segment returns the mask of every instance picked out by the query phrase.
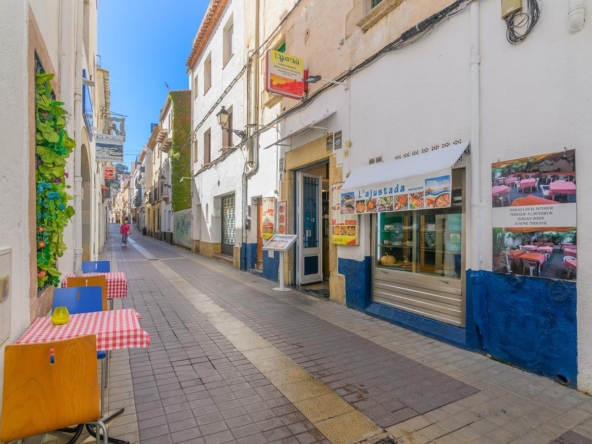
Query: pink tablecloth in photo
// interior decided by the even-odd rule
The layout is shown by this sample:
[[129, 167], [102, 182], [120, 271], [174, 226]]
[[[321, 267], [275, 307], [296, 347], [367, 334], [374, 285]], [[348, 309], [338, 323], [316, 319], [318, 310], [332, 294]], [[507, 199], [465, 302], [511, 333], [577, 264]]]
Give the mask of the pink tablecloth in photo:
[[565, 194], [567, 195], [576, 194], [576, 184], [572, 182], [564, 181], [554, 181], [549, 186], [549, 195], [553, 196], [557, 194]]
[[539, 246], [538, 249], [539, 252], [547, 253], [549, 254], [553, 252], [553, 247], [545, 246]]
[[511, 190], [508, 186], [502, 185], [498, 186], [494, 186], [492, 189], [492, 194], [493, 196], [497, 196], [499, 194], [508, 192]]
[[517, 182], [518, 180], [518, 178], [514, 177], [509, 177], [504, 180], [505, 185], [510, 185]]
[[569, 256], [577, 258], [577, 249], [574, 249], [567, 247], [563, 250], [563, 252], [565, 256]]
[[520, 189], [531, 188], [535, 187], [536, 183], [536, 180], [532, 178], [528, 178], [530, 179], [524, 179], [520, 182], [519, 187]]
[[571, 269], [577, 269], [577, 259], [573, 258], [575, 259], [564, 259], [563, 262], [564, 266]]
[[38, 318], [23, 335], [18, 339], [17, 344], [26, 344], [41, 343], [73, 338], [93, 334], [97, 337], [97, 350], [111, 350], [133, 348], [147, 348], [150, 344], [151, 336], [141, 328], [138, 320], [139, 314], [133, 309], [118, 310], [87, 313], [70, 315], [68, 323], [63, 325], [53, 325], [50, 316]]
[[535, 245], [522, 245], [520, 248], [523, 250], [531, 252], [534, 251], [535, 251], [539, 248]]
[[[101, 275], [106, 275], [107, 297], [109, 299], [126, 298], [128, 291], [128, 282], [125, 273], [121, 272], [110, 272], [108, 273], [89, 273], [83, 274], [79, 277], [89, 277]], [[62, 287], [67, 288], [67, 278], [76, 276], [73, 274], [68, 274], [62, 282]]]

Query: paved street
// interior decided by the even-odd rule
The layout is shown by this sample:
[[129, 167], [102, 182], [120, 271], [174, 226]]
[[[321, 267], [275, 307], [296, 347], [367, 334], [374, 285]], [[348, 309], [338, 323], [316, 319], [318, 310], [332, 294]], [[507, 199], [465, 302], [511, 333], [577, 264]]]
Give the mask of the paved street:
[[126, 272], [129, 282], [129, 297], [123, 301], [123, 308], [134, 308], [142, 314], [141, 326], [152, 335], [151, 348], [113, 352], [109, 392], [109, 409], [125, 406], [127, 412], [110, 424], [111, 435], [143, 443], [317, 443], [375, 442], [388, 436], [396, 443], [592, 443], [592, 398], [551, 381], [425, 337], [324, 300], [294, 291], [282, 293], [272, 291], [274, 283], [135, 233], [128, 247], [122, 247], [116, 234], [119, 226], [111, 225], [112, 236], [102, 257], [111, 260], [115, 270]]

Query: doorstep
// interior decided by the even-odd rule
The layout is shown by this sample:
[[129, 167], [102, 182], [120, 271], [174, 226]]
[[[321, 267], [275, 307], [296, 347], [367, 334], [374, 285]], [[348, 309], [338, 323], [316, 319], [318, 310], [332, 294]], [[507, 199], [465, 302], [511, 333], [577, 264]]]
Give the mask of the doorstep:
[[215, 254], [211, 257], [214, 259], [227, 264], [231, 266], [235, 266], [234, 265], [233, 257], [231, 256], [220, 254]]

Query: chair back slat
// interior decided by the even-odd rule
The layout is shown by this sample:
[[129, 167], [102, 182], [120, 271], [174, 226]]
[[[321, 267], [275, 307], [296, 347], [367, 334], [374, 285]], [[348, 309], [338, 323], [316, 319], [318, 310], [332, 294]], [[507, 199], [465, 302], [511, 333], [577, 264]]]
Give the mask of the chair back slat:
[[110, 272], [110, 261], [82, 261], [82, 273], [106, 273]]
[[54, 291], [52, 309], [61, 306], [67, 307], [69, 314], [76, 314], [103, 311], [103, 303], [102, 288], [99, 286], [90, 286], [88, 287], [79, 287], [57, 288]]
[[17, 345], [7, 345], [5, 349], [2, 415], [0, 425], [0, 442], [9, 442], [67, 427], [73, 424], [87, 423], [99, 419], [100, 411], [100, 395], [97, 374], [96, 359], [96, 335], [91, 335], [66, 340], [39, 344]]
[[99, 286], [102, 288], [103, 300], [103, 311], [108, 311], [106, 278], [105, 275], [99, 275], [97, 276], [91, 276], [69, 277], [67, 279], [67, 287], [76, 287]]

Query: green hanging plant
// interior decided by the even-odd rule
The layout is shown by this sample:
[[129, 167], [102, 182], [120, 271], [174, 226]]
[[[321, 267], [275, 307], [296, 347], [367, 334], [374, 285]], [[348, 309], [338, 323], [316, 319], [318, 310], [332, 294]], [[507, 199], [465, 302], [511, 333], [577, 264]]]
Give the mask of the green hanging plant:
[[64, 117], [67, 113], [63, 107], [63, 103], [55, 100], [52, 96], [52, 87], [50, 83], [55, 74], [37, 74], [36, 81], [36, 216], [37, 270], [38, 287], [42, 288], [49, 285], [59, 286], [61, 272], [57, 268], [57, 259], [63, 255], [66, 248], [63, 238], [63, 229], [74, 214], [74, 208], [67, 203], [73, 198], [66, 191], [70, 186], [66, 185], [65, 179], [69, 176], [65, 170], [66, 160], [75, 147], [75, 142], [68, 135], [65, 129], [66, 122]]

